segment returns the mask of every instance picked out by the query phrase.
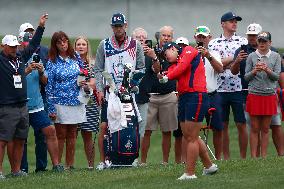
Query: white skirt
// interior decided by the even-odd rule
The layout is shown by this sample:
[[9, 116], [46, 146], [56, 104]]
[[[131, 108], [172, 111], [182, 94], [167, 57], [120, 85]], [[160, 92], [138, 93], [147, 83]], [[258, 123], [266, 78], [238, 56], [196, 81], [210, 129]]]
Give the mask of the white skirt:
[[64, 105], [55, 104], [56, 114], [57, 112], [57, 117], [55, 121], [55, 123], [66, 124], [75, 124], [82, 123], [87, 121], [86, 114], [86, 109], [84, 104], [74, 106], [70, 106]]

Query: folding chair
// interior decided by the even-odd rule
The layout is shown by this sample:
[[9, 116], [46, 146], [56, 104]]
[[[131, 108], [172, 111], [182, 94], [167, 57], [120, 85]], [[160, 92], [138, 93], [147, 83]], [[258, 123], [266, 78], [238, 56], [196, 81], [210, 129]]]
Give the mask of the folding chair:
[[203, 141], [204, 141], [207, 148], [211, 154], [214, 160], [216, 160], [216, 158], [213, 152], [208, 144], [208, 139], [209, 131], [211, 128], [211, 122], [213, 113], [217, 110], [214, 108], [210, 108], [209, 110], [208, 108], [209, 120], [208, 124], [203, 126], [201, 129], [203, 132]]

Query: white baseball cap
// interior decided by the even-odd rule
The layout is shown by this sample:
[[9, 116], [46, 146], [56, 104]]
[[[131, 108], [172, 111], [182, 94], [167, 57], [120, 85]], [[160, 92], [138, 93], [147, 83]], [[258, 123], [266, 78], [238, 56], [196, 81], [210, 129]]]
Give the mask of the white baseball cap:
[[32, 29], [35, 30], [33, 26], [29, 23], [25, 23], [21, 25], [19, 29], [19, 33], [24, 32], [28, 29]]
[[254, 23], [250, 24], [247, 28], [247, 30], [246, 34], [248, 35], [252, 34], [250, 35], [258, 35], [262, 30], [262, 29], [261, 25]]
[[180, 37], [176, 39], [175, 43], [178, 44], [182, 44], [189, 45], [189, 40], [187, 38], [183, 37]]
[[15, 46], [16, 46], [20, 45], [18, 41], [16, 36], [12, 35], [5, 35], [3, 39], [2, 40], [2, 45]]
[[195, 36], [202, 35], [206, 37], [210, 35], [210, 29], [206, 26], [198, 26], [195, 30]]

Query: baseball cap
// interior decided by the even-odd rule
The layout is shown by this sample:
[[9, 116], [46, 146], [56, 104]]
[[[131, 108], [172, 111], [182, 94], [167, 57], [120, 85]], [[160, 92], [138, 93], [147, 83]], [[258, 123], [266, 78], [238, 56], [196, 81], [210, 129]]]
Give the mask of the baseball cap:
[[252, 34], [250, 35], [258, 35], [262, 30], [262, 29], [261, 25], [254, 23], [250, 24], [247, 28], [247, 30], [246, 34], [248, 35]]
[[189, 45], [189, 42], [187, 38], [183, 37], [178, 37], [180, 38], [177, 38], [175, 42], [176, 44], [180, 44]]
[[29, 42], [32, 38], [32, 34], [28, 32], [21, 32], [18, 37], [18, 39], [19, 43], [23, 43], [28, 44]]
[[263, 31], [264, 32], [260, 32], [257, 37], [258, 41], [260, 39], [267, 41], [271, 41], [271, 34], [269, 32]]
[[21, 45], [18, 43], [17, 37], [13, 35], [5, 35], [3, 39], [2, 40], [2, 45], [15, 46]]
[[19, 29], [19, 33], [24, 32], [28, 29], [32, 29], [35, 30], [33, 26], [29, 23], [25, 23], [21, 25]]
[[243, 19], [241, 17], [236, 15], [232, 12], [228, 12], [224, 14], [223, 14], [221, 18], [221, 22], [224, 22], [235, 19], [238, 21], [241, 21]]
[[117, 13], [112, 16], [111, 24], [112, 26], [119, 25], [123, 25], [127, 23], [126, 20], [125, 16], [121, 13]]
[[195, 30], [195, 36], [202, 35], [206, 36], [206, 37], [210, 35], [210, 29], [206, 26], [198, 26]]
[[171, 47], [175, 47], [178, 51], [179, 54], [181, 54], [182, 50], [182, 48], [174, 42], [168, 42], [164, 44], [162, 48], [161, 55], [162, 58], [166, 58], [164, 56], [165, 51], [171, 48]]

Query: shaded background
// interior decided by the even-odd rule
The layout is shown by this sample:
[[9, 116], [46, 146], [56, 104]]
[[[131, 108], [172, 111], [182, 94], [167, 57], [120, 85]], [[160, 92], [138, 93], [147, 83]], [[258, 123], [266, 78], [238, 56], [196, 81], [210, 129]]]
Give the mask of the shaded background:
[[110, 20], [113, 13], [118, 12], [122, 12], [129, 16], [129, 32], [138, 26], [143, 27], [149, 32], [149, 38], [154, 38], [154, 34], [161, 26], [168, 25], [172, 25], [175, 31], [174, 37], [184, 36], [193, 41], [192, 37], [194, 32], [194, 28], [199, 25], [207, 25], [211, 30], [214, 37], [219, 36], [222, 31], [220, 25], [220, 18], [222, 14], [228, 11], [232, 11], [243, 18], [243, 21], [239, 23], [238, 30], [239, 35], [245, 36], [246, 28], [251, 22], [256, 22], [262, 25], [263, 29], [271, 32], [274, 47], [284, 47], [284, 41], [283, 34], [284, 28], [282, 21], [284, 18], [284, 1], [278, 0], [214, 0], [170, 0], [88, 0], [0, 0], [0, 12], [1, 24], [0, 35], [9, 34], [18, 35], [19, 25], [25, 22], [30, 22], [36, 27], [40, 14], [46, 10], [49, 14], [49, 18], [44, 36], [51, 36], [54, 31], [62, 30], [72, 37], [80, 35], [85, 35], [91, 38], [98, 38], [102, 39], [111, 35]]

